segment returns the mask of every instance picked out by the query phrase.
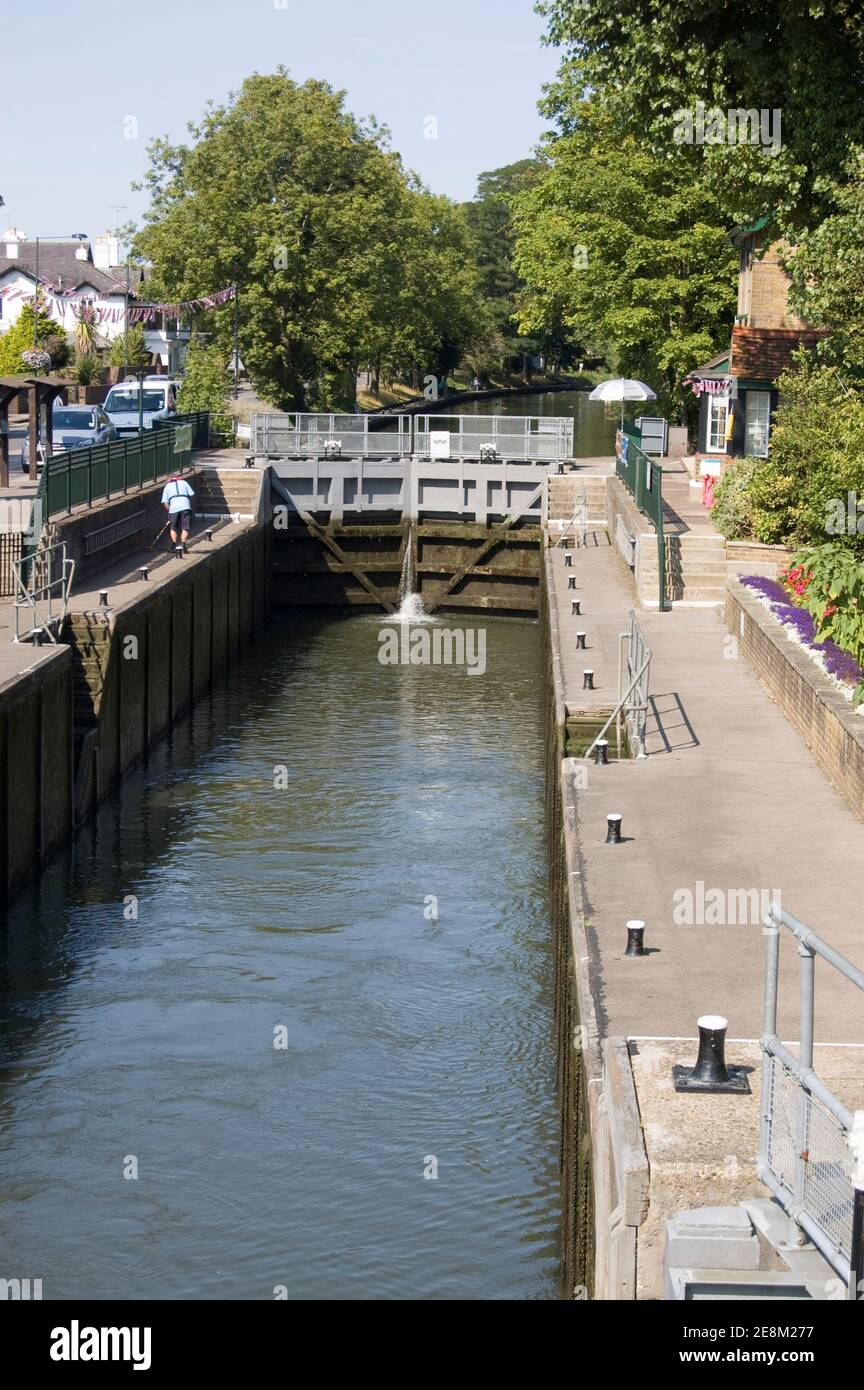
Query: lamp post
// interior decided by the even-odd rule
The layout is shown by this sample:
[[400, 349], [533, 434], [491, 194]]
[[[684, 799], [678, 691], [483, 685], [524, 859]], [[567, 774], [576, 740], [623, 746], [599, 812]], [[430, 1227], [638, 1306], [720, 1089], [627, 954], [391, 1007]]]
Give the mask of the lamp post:
[[239, 289], [237, 281], [237, 262], [236, 257], [232, 263], [234, 278], [234, 394], [235, 402], [238, 398], [239, 394]]
[[143, 382], [147, 373], [147, 368], [141, 368], [136, 370], [134, 374], [138, 382], [139, 421], [139, 436], [143, 436]]
[[35, 238], [35, 284], [34, 307], [34, 348], [38, 348], [38, 322], [37, 318], [39, 298], [39, 275], [40, 241], [64, 241], [75, 240], [82, 242], [87, 240], [86, 234], [78, 233], [67, 236], [44, 236]]

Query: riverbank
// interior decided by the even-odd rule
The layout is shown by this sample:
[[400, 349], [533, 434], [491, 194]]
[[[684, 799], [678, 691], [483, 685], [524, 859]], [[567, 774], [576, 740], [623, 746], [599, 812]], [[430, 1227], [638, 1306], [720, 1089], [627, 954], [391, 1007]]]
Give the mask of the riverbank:
[[[260, 515], [245, 521], [214, 517], [211, 539], [207, 539], [204, 519], [195, 524], [188, 556], [181, 561], [150, 549], [130, 549], [109, 564], [87, 566], [87, 538], [113, 526], [124, 526], [131, 507], [140, 516], [161, 491], [159, 487], [73, 514], [56, 524], [57, 538], [81, 558], [82, 578], [74, 587], [59, 644], [12, 643], [14, 622], [12, 601], [0, 604], [0, 693], [0, 903], [8, 901], [84, 823], [98, 805], [186, 711], [233, 665], [264, 625], [269, 604], [269, 494]], [[195, 484], [204, 496], [203, 473]]]
[[[556, 804], [551, 850], [572, 993], [567, 1090], [573, 1151], [581, 1157], [570, 1175], [571, 1198], [584, 1218], [585, 1165], [590, 1165], [595, 1207], [592, 1229], [596, 1297], [663, 1298], [662, 1252], [666, 1219], [681, 1209], [732, 1204], [768, 1192], [756, 1178], [755, 1159], [759, 1122], [759, 1072], [753, 1068], [753, 1041], [760, 1035], [764, 941], [760, 903], [778, 891], [784, 906], [859, 965], [858, 881], [849, 868], [864, 855], [864, 828], [818, 767], [780, 709], [769, 701], [715, 608], [637, 615], [653, 657], [646, 759], [613, 761], [606, 767], [559, 755], [549, 771]], [[566, 569], [562, 550], [547, 550], [545, 563], [553, 708], [561, 755], [567, 719], [594, 708], [598, 719], [616, 703], [619, 632], [626, 631], [634, 600], [631, 576], [604, 534], [598, 544], [572, 552]], [[864, 1023], [838, 976], [827, 973], [817, 990], [816, 1039], [829, 1056], [846, 1058], [829, 1064], [848, 1105], [864, 1103]], [[750, 1067], [750, 1096], [676, 1095], [670, 1067], [695, 1061], [698, 1017], [715, 1013], [729, 1018], [728, 1062]], [[797, 955], [787, 941], [781, 956], [780, 1036], [795, 1039], [798, 1032]], [[645, 957], [626, 958], [627, 921], [645, 921]], [[622, 815], [622, 844], [605, 843], [608, 814]], [[733, 908], [718, 917], [703, 911], [708, 891]], [[737, 916], [737, 904], [756, 894], [755, 915]], [[801, 806], [807, 806], [806, 844], [797, 830]], [[594, 669], [594, 692], [583, 690], [582, 671]], [[575, 628], [585, 632], [585, 651], [575, 649]], [[582, 613], [570, 615], [574, 596]]]

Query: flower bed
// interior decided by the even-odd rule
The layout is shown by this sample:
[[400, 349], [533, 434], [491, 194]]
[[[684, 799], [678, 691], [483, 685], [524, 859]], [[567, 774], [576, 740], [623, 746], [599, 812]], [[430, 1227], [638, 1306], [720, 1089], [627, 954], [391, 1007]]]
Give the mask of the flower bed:
[[[816, 621], [809, 611], [791, 602], [788, 590], [776, 580], [754, 575], [741, 577], [739, 582], [754, 592], [784, 627], [788, 629], [789, 634], [837, 685], [851, 702], [856, 688], [864, 679], [864, 671], [855, 659], [830, 639], [822, 642], [815, 641]], [[863, 705], [858, 713], [864, 713]]]

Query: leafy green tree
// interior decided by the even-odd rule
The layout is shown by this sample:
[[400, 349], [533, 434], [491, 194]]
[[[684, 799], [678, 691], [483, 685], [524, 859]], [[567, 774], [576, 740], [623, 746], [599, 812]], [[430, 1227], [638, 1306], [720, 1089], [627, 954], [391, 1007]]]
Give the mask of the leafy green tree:
[[[493, 336], [476, 347], [472, 359], [483, 366], [475, 368], [481, 376], [508, 363], [516, 362], [547, 347], [551, 334], [519, 334], [517, 330], [517, 303], [523, 284], [514, 266], [516, 235], [513, 219], [513, 203], [516, 196], [533, 185], [542, 172], [542, 163], [531, 157], [479, 175], [475, 200], [462, 205], [472, 235], [480, 289], [493, 327]], [[557, 344], [556, 360], [561, 360], [563, 344]]]
[[34, 310], [32, 299], [24, 303], [17, 319], [0, 339], [0, 374], [13, 376], [33, 374], [21, 357], [21, 352], [37, 346], [48, 352], [51, 357], [51, 369], [64, 367], [69, 358], [69, 350], [64, 336], [58, 330], [58, 322], [42, 309]]
[[797, 312], [809, 323], [827, 328], [830, 334], [819, 347], [820, 357], [839, 366], [849, 378], [864, 385], [864, 151], [856, 151], [848, 166], [848, 181], [835, 183], [833, 190], [833, 210], [820, 224], [802, 234], [787, 263], [792, 283], [790, 299]]
[[[542, 0], [538, 7], [548, 22], [548, 41], [565, 49], [558, 78], [547, 94], [545, 109], [567, 134], [579, 126], [581, 103], [589, 90], [602, 103], [618, 136], [636, 136], [660, 158], [684, 160], [705, 173], [724, 195], [730, 223], [746, 222], [771, 207], [790, 220], [814, 220], [823, 202], [823, 179], [840, 177], [850, 143], [864, 143], [864, 103], [861, 99], [861, 73], [864, 66], [864, 13], [859, 0], [769, 0], [755, 5], [743, 0], [632, 0], [622, 5], [619, 0]], [[676, 143], [677, 113], [694, 110], [700, 101], [705, 110], [781, 112], [780, 143], [763, 150], [760, 143], [729, 143], [729, 129], [724, 132], [725, 143]]]
[[146, 346], [145, 330], [141, 324], [131, 324], [128, 329], [127, 342], [122, 334], [112, 340], [108, 353], [108, 361], [111, 366], [118, 368], [128, 367], [130, 371], [143, 369], [149, 364], [150, 356]]
[[645, 379], [657, 392], [661, 409], [679, 411], [684, 404], [682, 377], [728, 338], [734, 310], [738, 262], [723, 224], [723, 212], [714, 194], [679, 163], [658, 158], [633, 138], [617, 139], [604, 113], [585, 107], [580, 129], [549, 144], [543, 176], [515, 200], [516, 267], [526, 286], [521, 303], [521, 330], [545, 332], [562, 323], [575, 338], [603, 354], [616, 373]]
[[[769, 457], [753, 475], [750, 487], [749, 509], [755, 537], [763, 542], [807, 545], [826, 543], [837, 533], [838, 501], [845, 513], [849, 491], [864, 500], [864, 402], [860, 394], [850, 389], [836, 368], [815, 364], [801, 353], [795, 367], [779, 379], [781, 402], [773, 423]], [[864, 559], [864, 525], [860, 534], [856, 526], [840, 531], [843, 542]]]
[[[330, 404], [336, 381], [354, 380], [358, 365], [379, 360], [386, 353], [421, 361], [444, 349], [440, 335], [458, 296], [455, 333], [462, 332], [469, 316], [458, 274], [456, 289], [438, 276], [453, 266], [458, 232], [442, 205], [408, 179], [397, 156], [387, 148], [387, 132], [372, 121], [362, 123], [344, 109], [343, 95], [319, 80], [296, 85], [281, 68], [275, 74], [250, 76], [225, 106], [209, 106], [186, 146], [157, 141], [149, 149], [151, 206], [135, 250], [155, 263], [151, 294], [184, 301], [236, 282], [240, 293], [240, 354], [257, 392], [274, 405], [299, 407]], [[229, 355], [234, 311], [231, 303], [206, 314], [206, 328]]]
[[178, 412], [185, 413], [200, 411], [209, 411], [215, 413], [225, 413], [228, 403], [230, 379], [224, 350], [217, 344], [209, 344], [197, 336], [191, 339], [185, 365], [185, 372], [178, 399]]

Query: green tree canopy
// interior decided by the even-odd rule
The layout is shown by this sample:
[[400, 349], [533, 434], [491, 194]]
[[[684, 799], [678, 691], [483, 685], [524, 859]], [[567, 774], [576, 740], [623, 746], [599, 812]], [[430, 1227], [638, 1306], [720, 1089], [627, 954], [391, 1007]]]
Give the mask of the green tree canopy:
[[17, 319], [0, 338], [0, 374], [13, 376], [18, 375], [30, 375], [32, 371], [21, 358], [21, 353], [36, 346], [50, 352], [52, 370], [65, 366], [69, 359], [69, 346], [57, 321], [41, 308], [34, 309], [33, 301], [29, 300], [23, 304]]
[[727, 340], [734, 311], [737, 259], [723, 226], [723, 211], [715, 195], [683, 165], [656, 157], [632, 138], [616, 139], [609, 123], [586, 107], [578, 130], [549, 144], [546, 166], [540, 179], [516, 199], [515, 223], [518, 235], [515, 265], [526, 286], [521, 305], [522, 331], [542, 331], [562, 322], [575, 337], [603, 354], [617, 372], [646, 380], [656, 390], [663, 409], [681, 409], [683, 376]]
[[[746, 222], [773, 206], [787, 219], [814, 221], [824, 197], [823, 179], [840, 176], [851, 142], [864, 143], [864, 106], [861, 75], [864, 70], [864, 11], [859, 0], [698, 0], [629, 0], [625, 5], [618, 0], [542, 0], [538, 7], [548, 22], [548, 40], [566, 50], [557, 81], [548, 91], [545, 108], [567, 132], [577, 128], [587, 92], [601, 101], [616, 131], [643, 140], [658, 158], [684, 158], [697, 167], [704, 161], [726, 200], [729, 222]], [[781, 111], [781, 148], [765, 152], [756, 144], [675, 145], [676, 112], [694, 109], [699, 101], [707, 109]]]
[[230, 381], [226, 357], [223, 349], [217, 344], [210, 344], [197, 335], [191, 338], [185, 365], [185, 372], [178, 399], [178, 412], [185, 413], [199, 411], [208, 411], [219, 414], [226, 411], [228, 401]]
[[[443, 336], [459, 338], [470, 324], [476, 301], [472, 276], [460, 272], [459, 260], [468, 232], [454, 207], [420, 189], [387, 146], [387, 132], [372, 121], [362, 123], [344, 109], [343, 96], [319, 80], [296, 85], [282, 68], [272, 75], [250, 77], [226, 106], [209, 106], [199, 124], [190, 127], [191, 143], [177, 147], [158, 140], [149, 149], [151, 206], [135, 249], [154, 263], [152, 294], [189, 300], [236, 281], [240, 292], [240, 355], [259, 394], [280, 407], [327, 404], [335, 380], [352, 378], [358, 366], [388, 356], [416, 355], [423, 366], [447, 347]], [[233, 306], [207, 313], [207, 331], [229, 349]]]
[[791, 300], [794, 308], [808, 323], [827, 328], [830, 334], [819, 348], [820, 357], [838, 366], [860, 385], [864, 383], [864, 152], [858, 150], [848, 164], [848, 181], [834, 184], [832, 212], [818, 225], [803, 233], [787, 264], [792, 279]]

